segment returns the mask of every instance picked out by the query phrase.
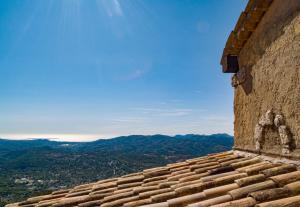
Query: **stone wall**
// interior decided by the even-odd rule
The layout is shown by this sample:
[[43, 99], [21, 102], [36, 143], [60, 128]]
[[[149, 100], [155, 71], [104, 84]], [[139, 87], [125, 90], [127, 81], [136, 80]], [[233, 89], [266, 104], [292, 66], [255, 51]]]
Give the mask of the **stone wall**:
[[[272, 154], [289, 156], [300, 159], [300, 5], [299, 0], [274, 0], [269, 9], [239, 54], [239, 60], [240, 70], [237, 75], [240, 79], [242, 83], [235, 88], [234, 110], [235, 116], [234, 128], [235, 144], [235, 148], [252, 151], [258, 151], [267, 154]], [[265, 117], [267, 112], [271, 113], [270, 124], [262, 123]], [[283, 122], [274, 124], [275, 115], [281, 116]], [[288, 147], [289, 149], [283, 150]]]

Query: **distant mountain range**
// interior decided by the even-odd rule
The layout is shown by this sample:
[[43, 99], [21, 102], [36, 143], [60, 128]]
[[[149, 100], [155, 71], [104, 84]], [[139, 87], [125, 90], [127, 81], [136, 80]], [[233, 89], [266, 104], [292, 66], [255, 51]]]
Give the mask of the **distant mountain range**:
[[26, 197], [60, 188], [64, 188], [80, 184], [139, 171], [147, 168], [159, 166], [178, 161], [221, 151], [230, 150], [233, 144], [233, 137], [226, 134], [200, 135], [189, 134], [176, 136], [154, 135], [150, 136], [136, 135], [119, 137], [111, 139], [103, 139], [92, 142], [63, 142], [51, 141], [46, 139], [28, 140], [12, 140], [0, 139], [0, 196], [2, 204], [22, 200]]

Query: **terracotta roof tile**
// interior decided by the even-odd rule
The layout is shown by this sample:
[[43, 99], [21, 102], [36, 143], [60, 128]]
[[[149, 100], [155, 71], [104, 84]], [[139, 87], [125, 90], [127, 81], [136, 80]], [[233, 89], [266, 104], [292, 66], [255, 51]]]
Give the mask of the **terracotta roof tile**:
[[82, 185], [69, 189], [55, 191], [48, 195], [33, 197], [21, 202], [7, 205], [7, 207], [69, 207], [73, 206], [84, 207], [92, 207], [96, 206], [111, 207], [117, 207], [121, 206], [130, 207], [144, 206], [145, 207], [179, 207], [188, 206], [192, 207], [203, 206], [223, 207], [236, 206], [254, 207], [255, 205], [264, 207], [275, 206], [279, 206], [286, 203], [290, 203], [297, 206], [300, 201], [300, 172], [295, 165], [283, 163], [274, 163], [261, 157], [242, 156], [241, 154], [230, 151], [206, 156], [168, 165], [164, 167], [159, 167], [145, 170], [141, 172], [127, 175], [117, 178], [109, 179]]
[[257, 207], [280, 207], [284, 206], [289, 207], [296, 207], [300, 206], [300, 196], [298, 195], [299, 196], [290, 197], [282, 199], [272, 201], [268, 202], [265, 202], [257, 205]]

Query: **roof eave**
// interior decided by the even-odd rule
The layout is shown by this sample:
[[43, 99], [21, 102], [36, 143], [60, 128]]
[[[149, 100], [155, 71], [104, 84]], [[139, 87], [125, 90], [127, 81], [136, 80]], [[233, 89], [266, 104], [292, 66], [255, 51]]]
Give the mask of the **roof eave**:
[[238, 70], [238, 68], [232, 68], [233, 66], [229, 64], [228, 59], [229, 56], [233, 56], [237, 58], [240, 52], [257, 27], [257, 26], [270, 6], [273, 0], [249, 0], [244, 12], [241, 13], [234, 29], [230, 34], [225, 45], [221, 59], [221, 63], [224, 73], [236, 73]]

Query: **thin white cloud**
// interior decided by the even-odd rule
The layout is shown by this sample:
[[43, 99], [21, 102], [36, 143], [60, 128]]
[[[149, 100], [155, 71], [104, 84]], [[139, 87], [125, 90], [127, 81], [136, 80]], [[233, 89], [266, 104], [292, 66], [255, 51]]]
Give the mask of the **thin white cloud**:
[[163, 108], [131, 108], [134, 110], [139, 111], [145, 114], [151, 114], [153, 116], [163, 116], [167, 117], [176, 116], [185, 116], [190, 115], [193, 111], [192, 109], [180, 108], [167, 108], [169, 109]]
[[180, 99], [173, 99], [169, 101], [172, 103], [182, 103], [184, 101]]
[[109, 121], [113, 122], [114, 123], [141, 123], [145, 121], [145, 119], [140, 117], [119, 117], [121, 118], [110, 119]]
[[123, 10], [121, 5], [119, 1], [120, 0], [100, 0], [102, 1], [97, 1], [99, 6], [100, 6], [104, 8], [106, 12], [109, 17], [119, 16], [123, 16]]
[[118, 0], [114, 0], [112, 1], [113, 3], [113, 7], [116, 15], [117, 14], [119, 16], [123, 16], [123, 12], [120, 4]]
[[192, 112], [188, 110], [174, 110], [176, 111], [171, 111], [159, 114], [161, 115], [159, 116], [169, 116], [167, 117], [174, 116], [186, 116], [190, 114]]
[[120, 77], [120, 80], [128, 81], [137, 79], [143, 76], [147, 71], [142, 69], [137, 69], [132, 72], [122, 77]]
[[158, 102], [157, 104], [162, 105], [166, 105], [167, 103], [168, 102], [160, 101], [162, 102]]

